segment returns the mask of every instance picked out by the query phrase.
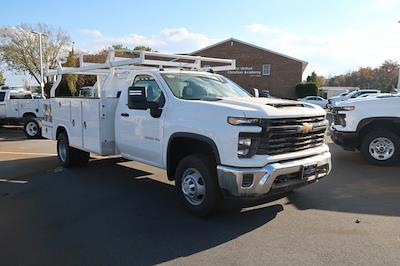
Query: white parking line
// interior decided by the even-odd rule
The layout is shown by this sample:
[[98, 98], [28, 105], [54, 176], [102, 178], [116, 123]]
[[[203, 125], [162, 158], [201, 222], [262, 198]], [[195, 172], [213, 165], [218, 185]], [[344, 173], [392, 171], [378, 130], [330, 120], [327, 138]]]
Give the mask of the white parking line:
[[42, 156], [55, 156], [58, 154], [42, 153], [37, 153], [21, 152], [16, 152], [4, 151], [0, 151], [0, 154], [8, 154], [21, 155], [25, 155]]
[[4, 179], [0, 179], [0, 182], [12, 183], [19, 184], [24, 184], [28, 183], [28, 181], [22, 180], [16, 180]]

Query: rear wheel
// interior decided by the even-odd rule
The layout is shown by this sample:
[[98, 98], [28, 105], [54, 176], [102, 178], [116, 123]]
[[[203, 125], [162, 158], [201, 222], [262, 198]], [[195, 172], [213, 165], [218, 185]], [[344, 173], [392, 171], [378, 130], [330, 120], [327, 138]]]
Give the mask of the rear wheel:
[[35, 138], [39, 138], [41, 135], [41, 124], [39, 120], [35, 118], [29, 118], [24, 124], [24, 132], [26, 136], [27, 137], [32, 139]]
[[216, 165], [212, 157], [201, 154], [190, 155], [182, 159], [178, 165], [175, 174], [175, 184], [179, 198], [187, 211], [199, 216], [206, 216], [212, 213], [218, 206], [221, 199], [221, 195], [217, 180]]
[[69, 145], [69, 141], [67, 135], [63, 132], [58, 134], [57, 141], [57, 154], [61, 165], [66, 168], [77, 167], [86, 165], [88, 162], [90, 155], [88, 152], [77, 149], [70, 146]]
[[392, 165], [399, 162], [400, 158], [400, 137], [391, 131], [384, 129], [377, 129], [370, 132], [363, 138], [361, 146], [361, 151], [366, 160], [368, 160], [371, 164], [380, 165], [378, 166]]

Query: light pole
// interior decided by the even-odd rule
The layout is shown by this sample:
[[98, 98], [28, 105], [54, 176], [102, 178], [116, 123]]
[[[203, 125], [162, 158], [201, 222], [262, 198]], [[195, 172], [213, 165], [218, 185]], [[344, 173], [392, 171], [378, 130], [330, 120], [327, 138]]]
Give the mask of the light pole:
[[399, 73], [397, 87], [397, 89], [400, 93], [400, 67], [399, 69]]
[[44, 84], [43, 67], [43, 59], [42, 42], [42, 36], [49, 36], [45, 33], [40, 32], [32, 31], [33, 34], [37, 34], [39, 38], [39, 47], [40, 65], [40, 84], [42, 97], [44, 98]]
[[[399, 73], [397, 86], [397, 90], [400, 91], [400, 66], [399, 68]], [[400, 23], [400, 20], [397, 22]]]

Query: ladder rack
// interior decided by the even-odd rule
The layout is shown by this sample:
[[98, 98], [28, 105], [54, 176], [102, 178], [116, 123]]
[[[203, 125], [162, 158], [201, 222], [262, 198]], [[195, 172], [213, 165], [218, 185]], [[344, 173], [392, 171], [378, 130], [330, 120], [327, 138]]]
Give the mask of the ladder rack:
[[[129, 73], [133, 70], [146, 69], [153, 69], [176, 68], [182, 70], [205, 71], [211, 69], [214, 71], [221, 71], [234, 70], [236, 67], [236, 61], [232, 59], [225, 59], [205, 57], [184, 55], [167, 54], [155, 52], [151, 52], [139, 50], [130, 50], [126, 49], [122, 50], [109, 49], [105, 63], [92, 63], [84, 62], [82, 54], [80, 57], [80, 67], [63, 67], [60, 62], [57, 62], [57, 68], [50, 70], [46, 65], [45, 76], [55, 76], [56, 78], [50, 91], [50, 98], [55, 97], [55, 92], [62, 79], [62, 74], [80, 74], [87, 75], [106, 76], [105, 80], [102, 85], [98, 88], [98, 95], [102, 98], [105, 94], [105, 89], [112, 81], [114, 75]], [[119, 57], [114, 56], [116, 51], [119, 51], [134, 57], [133, 58]]]
[[[51, 69], [46, 68], [46, 76], [52, 76], [66, 74], [79, 74], [94, 75], [109, 74], [109, 69], [120, 70], [118, 69], [128, 70], [148, 68], [157, 68], [162, 69], [170, 67], [186, 70], [190, 70], [203, 71], [212, 68], [213, 71], [224, 71], [236, 69], [236, 62], [232, 59], [225, 59], [205, 57], [184, 55], [167, 54], [155, 52], [151, 52], [139, 50], [118, 50], [110, 49], [108, 53], [106, 61], [103, 63], [88, 63], [83, 61], [83, 56], [80, 57], [80, 67], [63, 67], [59, 62], [57, 69], [49, 70]], [[114, 56], [116, 51], [120, 51], [132, 55], [137, 56], [133, 58], [118, 57]], [[206, 65], [208, 64], [218, 64], [214, 66]]]

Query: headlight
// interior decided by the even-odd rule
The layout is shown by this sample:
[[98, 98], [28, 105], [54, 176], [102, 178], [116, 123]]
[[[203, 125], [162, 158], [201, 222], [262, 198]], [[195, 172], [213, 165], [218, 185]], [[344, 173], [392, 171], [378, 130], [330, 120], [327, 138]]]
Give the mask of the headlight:
[[254, 118], [250, 118], [234, 117], [228, 117], [227, 120], [228, 123], [232, 125], [246, 125], [250, 126], [253, 125], [255, 126], [259, 124], [259, 119]]
[[346, 116], [345, 114], [341, 114], [335, 113], [334, 118], [334, 123], [335, 125], [339, 125], [345, 127], [346, 127]]
[[342, 106], [338, 107], [334, 107], [334, 111], [351, 111], [355, 110], [355, 106]]
[[248, 157], [250, 154], [250, 152], [252, 144], [252, 139], [250, 138], [244, 137], [246, 138], [239, 137], [238, 144], [238, 153], [239, 157]]

